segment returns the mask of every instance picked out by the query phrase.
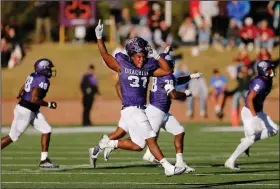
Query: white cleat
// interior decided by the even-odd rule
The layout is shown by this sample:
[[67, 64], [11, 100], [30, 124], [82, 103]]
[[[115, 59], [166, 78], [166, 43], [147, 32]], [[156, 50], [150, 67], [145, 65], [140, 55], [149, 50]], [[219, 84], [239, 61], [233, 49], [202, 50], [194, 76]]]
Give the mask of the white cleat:
[[195, 169], [190, 167], [184, 162], [182, 163], [176, 163], [176, 165], [174, 166], [179, 167], [185, 167], [186, 168], [185, 173], [191, 173], [195, 172]]
[[230, 169], [235, 170], [240, 170], [240, 169], [236, 163], [232, 161], [229, 160], [229, 159], [225, 162], [224, 166]]
[[178, 167], [174, 166], [174, 169], [172, 171], [165, 169], [165, 175], [169, 177], [169, 176], [178, 175], [179, 175], [183, 174], [186, 170], [186, 168], [184, 167]]
[[114, 149], [115, 148], [108, 147], [104, 149], [104, 160], [107, 161], [108, 161], [109, 157], [109, 156], [112, 152]]
[[99, 153], [102, 152], [102, 151], [99, 146], [95, 146], [94, 148], [89, 148], [89, 156], [90, 164], [92, 168], [96, 168], [96, 163]]
[[151, 154], [147, 152], [146, 152], [143, 157], [143, 160], [148, 162], [151, 163], [159, 163], [159, 161]]
[[100, 141], [99, 142], [99, 146], [101, 150], [102, 150], [107, 147], [107, 144], [110, 140], [108, 136], [107, 135], [103, 135]]

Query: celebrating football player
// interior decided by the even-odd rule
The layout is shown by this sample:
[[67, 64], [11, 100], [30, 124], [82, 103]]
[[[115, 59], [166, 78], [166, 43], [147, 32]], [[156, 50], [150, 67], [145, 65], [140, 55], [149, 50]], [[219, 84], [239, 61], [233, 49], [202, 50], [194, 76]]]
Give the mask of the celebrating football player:
[[129, 150], [142, 150], [145, 146], [147, 144], [152, 154], [161, 163], [165, 170], [165, 175], [168, 176], [181, 174], [187, 169], [184, 167], [177, 167], [170, 164], [164, 157], [155, 139], [156, 135], [151, 126], [145, 111], [146, 106], [147, 88], [149, 81], [149, 77], [154, 76], [164, 76], [170, 74], [171, 72], [167, 62], [161, 57], [158, 54], [155, 50], [151, 48], [145, 40], [139, 37], [131, 38], [126, 44], [125, 48], [128, 54], [128, 56], [122, 53], [117, 53], [114, 57], [109, 54], [102, 39], [103, 25], [100, 20], [95, 30], [97, 39], [98, 48], [103, 59], [107, 66], [118, 73], [121, 87], [122, 97], [122, 103], [121, 118], [128, 127], [128, 132], [131, 138], [132, 139], [120, 140], [109, 140], [108, 135], [103, 135], [102, 139], [99, 144], [98, 148], [94, 148], [90, 149], [90, 153], [93, 157], [98, 149], [99, 148], [104, 151], [105, 156], [110, 153], [111, 149], [117, 148]]

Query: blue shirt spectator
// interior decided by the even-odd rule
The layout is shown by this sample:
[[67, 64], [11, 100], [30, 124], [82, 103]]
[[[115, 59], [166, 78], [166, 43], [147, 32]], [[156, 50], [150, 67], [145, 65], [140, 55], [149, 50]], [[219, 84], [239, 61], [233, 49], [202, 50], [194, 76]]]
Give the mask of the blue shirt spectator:
[[250, 3], [247, 1], [230, 1], [229, 3], [228, 1], [227, 8], [228, 15], [230, 18], [234, 18], [238, 22], [238, 26], [241, 27], [242, 25], [242, 21], [245, 16], [249, 13], [250, 9]]
[[210, 81], [210, 83], [212, 87], [213, 88], [217, 91], [221, 92], [224, 91], [226, 86], [228, 82], [225, 76], [220, 74], [217, 69], [216, 71], [215, 69], [214, 74], [211, 78]]

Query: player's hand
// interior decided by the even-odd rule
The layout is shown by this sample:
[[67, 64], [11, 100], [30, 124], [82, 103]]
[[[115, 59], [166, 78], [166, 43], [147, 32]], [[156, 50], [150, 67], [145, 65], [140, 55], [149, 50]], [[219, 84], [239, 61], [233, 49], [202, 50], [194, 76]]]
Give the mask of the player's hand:
[[149, 58], [153, 58], [157, 60], [161, 57], [159, 55], [155, 49], [151, 49], [151, 52], [150, 50], [148, 56]]
[[192, 79], [198, 79], [202, 77], [203, 75], [203, 73], [194, 73], [196, 74], [191, 74], [190, 77]]
[[168, 95], [172, 90], [174, 90], [175, 89], [173, 85], [169, 84], [165, 84], [164, 87], [164, 88]]
[[55, 102], [48, 102], [48, 107], [52, 109], [56, 109], [57, 107], [57, 103]]
[[100, 18], [97, 27], [96, 25], [95, 31], [97, 39], [102, 39], [103, 28], [103, 24], [101, 24], [101, 20]]
[[188, 97], [192, 96], [192, 92], [191, 91], [187, 89], [186, 91], [185, 89], [185, 93], [187, 97]]

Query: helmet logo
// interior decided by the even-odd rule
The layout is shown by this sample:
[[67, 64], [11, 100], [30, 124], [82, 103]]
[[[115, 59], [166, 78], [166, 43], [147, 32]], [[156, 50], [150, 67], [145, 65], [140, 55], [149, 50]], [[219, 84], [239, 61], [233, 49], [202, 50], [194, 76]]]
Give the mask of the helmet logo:
[[259, 63], [258, 66], [262, 68], [267, 68], [267, 63], [263, 61]]
[[171, 61], [172, 59], [170, 55], [166, 55], [165, 58], [166, 60]]
[[40, 64], [44, 67], [48, 67], [49, 66], [49, 62], [45, 60], [41, 61]]

